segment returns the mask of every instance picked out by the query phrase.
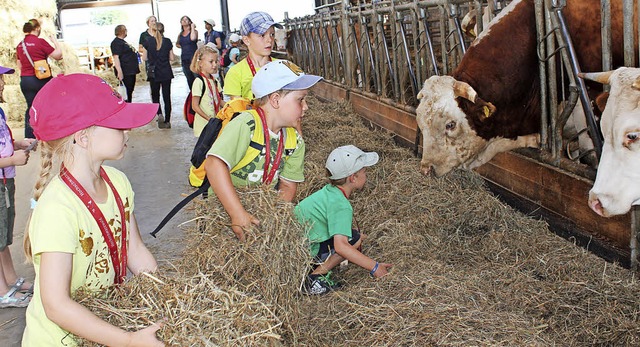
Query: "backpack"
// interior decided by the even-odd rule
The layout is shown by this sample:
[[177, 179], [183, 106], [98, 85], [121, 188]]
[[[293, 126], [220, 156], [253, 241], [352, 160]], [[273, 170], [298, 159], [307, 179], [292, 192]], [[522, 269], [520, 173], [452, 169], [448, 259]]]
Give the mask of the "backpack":
[[226, 47], [222, 52], [219, 57], [219, 65], [222, 67], [228, 67], [232, 62], [230, 55], [232, 47]]
[[[191, 90], [188, 94], [183, 106], [183, 115], [185, 120], [190, 128], [193, 128], [196, 114], [192, 107], [192, 98], [193, 96]], [[195, 77], [203, 82], [202, 85], [202, 91], [201, 96], [203, 96], [206, 89], [204, 80], [202, 76], [196, 75]]]
[[[251, 108], [251, 102], [247, 99], [241, 98], [237, 98], [228, 102], [216, 115], [216, 117], [212, 117], [201, 133], [194, 148], [191, 159], [192, 166], [199, 169], [204, 163], [207, 153], [225, 126], [234, 118], [242, 112], [249, 111], [252, 115], [256, 125], [252, 135], [251, 141], [244, 156], [230, 171], [230, 173], [234, 172], [252, 162], [262, 151], [265, 145], [265, 142], [262, 122], [257, 112]], [[198, 196], [208, 191], [210, 184], [205, 174], [202, 183], [195, 192], [186, 197], [173, 208], [164, 218], [151, 234], [154, 237], [171, 218], [189, 202]], [[286, 161], [293, 153], [297, 147], [297, 134], [294, 128], [289, 127], [285, 129], [284, 149], [282, 160]]]

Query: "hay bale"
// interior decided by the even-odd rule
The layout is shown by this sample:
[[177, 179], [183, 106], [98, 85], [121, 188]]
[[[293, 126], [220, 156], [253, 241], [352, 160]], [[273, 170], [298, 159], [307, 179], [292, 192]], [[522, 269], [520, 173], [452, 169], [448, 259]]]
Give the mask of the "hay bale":
[[[169, 346], [281, 346], [280, 337], [275, 331], [281, 324], [270, 310], [272, 308], [253, 297], [232, 288], [222, 289], [208, 275], [200, 274], [189, 275], [185, 274], [164, 275], [158, 274], [143, 274], [130, 279], [122, 285], [99, 293], [94, 293], [78, 290], [74, 299], [108, 322], [129, 331], [136, 331], [146, 327], [155, 322], [165, 322], [157, 336]], [[79, 346], [99, 346], [94, 343], [81, 339]]]
[[211, 276], [214, 281], [224, 287], [230, 286], [255, 296], [272, 307], [275, 315], [283, 322], [285, 331], [279, 333], [294, 336], [299, 324], [297, 298], [300, 294], [299, 290], [309, 270], [311, 260], [303, 228], [292, 214], [293, 205], [280, 200], [274, 190], [267, 187], [256, 189], [239, 189], [239, 195], [245, 208], [260, 220], [260, 225], [246, 232], [246, 242], [240, 243], [230, 229], [230, 220], [224, 209], [215, 196], [197, 204], [198, 227], [188, 230], [188, 254], [178, 266], [184, 271], [198, 271]]

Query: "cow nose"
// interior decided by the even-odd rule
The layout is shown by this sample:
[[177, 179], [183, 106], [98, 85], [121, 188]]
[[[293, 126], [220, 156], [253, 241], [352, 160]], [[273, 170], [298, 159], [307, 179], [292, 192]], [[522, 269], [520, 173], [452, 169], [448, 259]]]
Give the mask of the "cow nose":
[[429, 177], [433, 176], [433, 166], [431, 165], [425, 164], [421, 164], [420, 169], [421, 173], [424, 175]]
[[591, 209], [600, 216], [604, 216], [604, 209], [602, 204], [598, 197], [595, 194], [591, 193], [589, 195], [589, 203], [588, 203]]

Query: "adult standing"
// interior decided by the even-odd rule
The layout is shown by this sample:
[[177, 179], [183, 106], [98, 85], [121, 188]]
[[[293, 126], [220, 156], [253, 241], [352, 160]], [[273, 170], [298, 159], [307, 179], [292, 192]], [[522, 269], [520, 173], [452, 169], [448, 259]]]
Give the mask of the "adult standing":
[[53, 48], [46, 40], [39, 38], [41, 31], [41, 27], [40, 22], [36, 19], [31, 19], [23, 25], [23, 31], [26, 37], [16, 46], [17, 58], [17, 62], [20, 69], [20, 88], [26, 100], [27, 106], [24, 117], [25, 121], [24, 138], [35, 138], [30, 122], [29, 110], [35, 97], [38, 92], [52, 77], [40, 80], [35, 75], [35, 70], [32, 62], [46, 59], [50, 57], [57, 60], [62, 59], [62, 51], [58, 42], [54, 35], [49, 37], [53, 43]]
[[224, 43], [222, 39], [221, 33], [213, 29], [215, 25], [215, 21], [212, 19], [207, 19], [204, 21], [206, 30], [204, 34], [205, 38], [204, 45], [210, 42], [213, 43], [220, 53], [221, 54], [224, 47]]
[[[151, 37], [155, 37], [156, 28], [155, 30], [157, 19], [154, 15], [147, 17], [146, 23], [148, 28], [140, 34], [138, 51], [139, 51], [141, 55], [144, 55], [144, 45], [147, 40]], [[148, 71], [148, 63], [149, 62], [145, 61], [145, 71], [149, 72]]]
[[164, 107], [164, 118], [160, 107], [158, 110], [158, 128], [167, 129], [171, 128], [170, 122], [171, 112], [171, 81], [174, 76], [171, 67], [171, 63], [175, 58], [172, 48], [173, 45], [170, 39], [164, 37], [164, 26], [161, 22], [157, 22], [155, 36], [148, 39], [144, 45], [145, 53], [144, 57], [148, 62], [150, 69], [154, 73], [148, 74], [150, 84], [152, 100], [153, 103], [160, 103], [160, 88], [162, 92]]
[[196, 26], [188, 16], [183, 16], [180, 20], [182, 30], [177, 39], [176, 46], [181, 49], [181, 62], [182, 70], [187, 80], [189, 88], [191, 89], [195, 77], [190, 68], [191, 61], [197, 49], [198, 33], [196, 29]]
[[138, 55], [134, 48], [123, 39], [127, 37], [127, 29], [125, 25], [117, 25], [115, 29], [115, 37], [110, 46], [113, 57], [114, 65], [114, 72], [119, 81], [123, 83], [127, 91], [126, 102], [131, 102], [136, 79], [136, 74], [140, 73], [138, 62]]

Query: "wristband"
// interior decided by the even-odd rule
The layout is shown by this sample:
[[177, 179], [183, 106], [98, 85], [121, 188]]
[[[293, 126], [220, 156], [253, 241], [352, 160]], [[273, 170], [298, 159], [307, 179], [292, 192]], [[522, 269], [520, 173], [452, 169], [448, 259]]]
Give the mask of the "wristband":
[[379, 266], [379, 264], [377, 261], [375, 265], [373, 268], [370, 272], [370, 275], [372, 278], [375, 277], [374, 274], [377, 270]]

